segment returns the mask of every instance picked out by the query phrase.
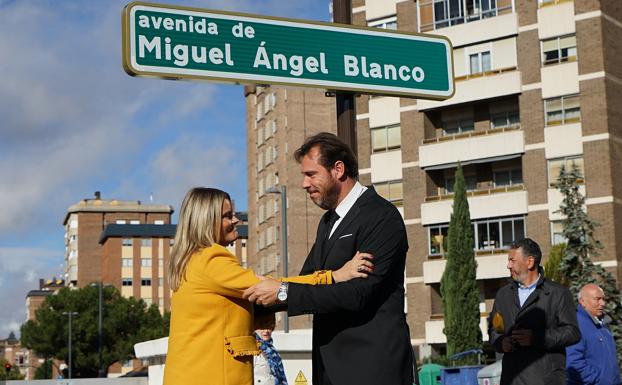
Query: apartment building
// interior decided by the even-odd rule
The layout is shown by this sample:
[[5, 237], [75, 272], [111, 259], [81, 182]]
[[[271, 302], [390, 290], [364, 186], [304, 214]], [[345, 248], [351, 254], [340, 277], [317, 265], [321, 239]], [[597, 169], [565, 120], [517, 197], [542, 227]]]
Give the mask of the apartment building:
[[[109, 279], [106, 283], [117, 285], [121, 290], [122, 284], [120, 275], [113, 278], [108, 270], [112, 266], [105, 266], [109, 259], [104, 259], [104, 251], [111, 253], [112, 243], [105, 245], [110, 235], [116, 239], [118, 234], [127, 235], [123, 240], [125, 247], [136, 245], [138, 254], [134, 256], [141, 263], [140, 259], [154, 258], [156, 266], [164, 253], [168, 253], [169, 245], [168, 239], [164, 241], [162, 237], [166, 235], [171, 238], [168, 231], [157, 231], [155, 226], [170, 225], [173, 207], [168, 205], [145, 204], [139, 201], [125, 201], [113, 199], [107, 200], [101, 199], [101, 194], [97, 191], [93, 199], [84, 199], [68, 208], [64, 221], [65, 231], [65, 280], [67, 285], [80, 287], [101, 281], [105, 278]], [[107, 234], [106, 230], [108, 225], [116, 225], [120, 227], [112, 227]], [[132, 230], [124, 225], [133, 225], [140, 226]], [[117, 272], [123, 267], [120, 260]], [[145, 249], [145, 254], [141, 254], [141, 247]], [[143, 278], [158, 278], [150, 275]], [[139, 283], [142, 276], [131, 278], [137, 278]], [[130, 249], [124, 249], [127, 255]], [[144, 225], [151, 225], [148, 230]]]
[[[52, 278], [47, 280], [39, 279], [39, 285], [38, 289], [30, 290], [26, 296], [26, 320], [34, 320], [36, 310], [39, 309], [47, 297], [56, 294], [62, 287], [66, 287], [63, 279]], [[16, 356], [14, 365], [18, 366], [20, 371], [25, 377], [26, 381], [34, 379], [36, 370], [44, 363], [44, 359], [37, 356], [34, 351], [25, 348], [21, 348], [21, 353]], [[58, 374], [57, 370], [54, 366], [50, 375], [54, 378], [54, 374]]]
[[[481, 324], [486, 341], [485, 321], [498, 288], [507, 283], [507, 248], [513, 240], [528, 236], [539, 242], [546, 256], [551, 245], [562, 242], [559, 208], [561, 196], [554, 186], [561, 166], [576, 164], [584, 174], [580, 189], [587, 196], [587, 213], [601, 224], [597, 234], [604, 247], [597, 261], [621, 279], [622, 237], [622, 170], [614, 165], [622, 163], [622, 14], [618, 0], [565, 1], [561, 0], [353, 0], [353, 25], [444, 35], [452, 41], [456, 93], [452, 98], [442, 101], [360, 95], [357, 99], [357, 127], [360, 179], [395, 204], [403, 215], [410, 243], [406, 269], [407, 315], [413, 344], [421, 357], [444, 352], [443, 315], [439, 284], [445, 265], [444, 254], [452, 201], [453, 176], [459, 161], [466, 176], [478, 267], [477, 276], [481, 293]], [[260, 259], [280, 251], [278, 239], [266, 247], [267, 228], [278, 225], [278, 205], [270, 205], [275, 197], [263, 193], [267, 185], [296, 190], [300, 179], [295, 168], [283, 179], [283, 169], [290, 170], [294, 164], [286, 147], [296, 148], [308, 134], [309, 121], [289, 113], [289, 102], [302, 103], [286, 95], [316, 92], [262, 86], [261, 92], [247, 92], [249, 179], [249, 264], [262, 265]], [[319, 214], [307, 198], [290, 202], [286, 213], [296, 223], [289, 226], [289, 250], [290, 265], [299, 265], [310, 246]], [[322, 124], [335, 124], [334, 99], [317, 94], [313, 112], [324, 117]], [[267, 146], [282, 150], [268, 162], [262, 157]], [[278, 101], [268, 113], [263, 105], [272, 94]], [[267, 219], [262, 207], [268, 207], [271, 217]], [[276, 172], [280, 178], [269, 179]]]

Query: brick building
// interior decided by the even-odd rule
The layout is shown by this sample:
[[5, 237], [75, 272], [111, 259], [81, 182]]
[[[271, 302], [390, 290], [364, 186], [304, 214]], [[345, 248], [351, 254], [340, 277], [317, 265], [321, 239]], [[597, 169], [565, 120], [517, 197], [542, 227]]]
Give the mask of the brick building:
[[[102, 200], [100, 193], [96, 191], [94, 199], [84, 199], [68, 208], [64, 221], [66, 253], [65, 258], [66, 284], [80, 287], [103, 280], [104, 275], [103, 268], [105, 244], [99, 242], [108, 239], [101, 236], [107, 225], [170, 225], [173, 208], [169, 205], [144, 204], [138, 201]], [[159, 252], [169, 247], [160, 247], [160, 243], [169, 243], [161, 238], [159, 233], [154, 237], [148, 236], [142, 237], [142, 233], [138, 232], [135, 239], [133, 233], [129, 238], [138, 248], [145, 247], [146, 243], [151, 243], [149, 252], [155, 251], [150, 257], [155, 260], [156, 266], [161, 256]], [[122, 286], [118, 281], [118, 289]], [[106, 278], [111, 278], [108, 272]]]
[[[357, 97], [357, 127], [360, 180], [393, 202], [403, 214], [410, 243], [406, 267], [407, 313], [412, 342], [420, 356], [444, 352], [443, 315], [439, 284], [445, 264], [443, 255], [451, 209], [453, 177], [458, 161], [464, 166], [475, 238], [477, 274], [481, 295], [482, 328], [498, 288], [507, 282], [507, 246], [515, 239], [528, 236], [537, 240], [546, 256], [552, 244], [562, 242], [559, 209], [561, 197], [554, 185], [561, 165], [577, 164], [584, 174], [581, 189], [587, 195], [587, 213], [601, 224], [597, 234], [604, 246], [598, 261], [620, 279], [622, 271], [617, 267], [622, 254], [622, 169], [614, 165], [622, 163], [622, 11], [619, 0], [566, 1], [562, 0], [353, 0], [353, 23], [362, 26], [395, 29], [415, 33], [431, 33], [448, 37], [452, 41], [456, 94], [445, 102], [361, 95]], [[280, 271], [280, 207], [277, 196], [264, 193], [268, 187], [285, 185], [288, 190], [288, 230], [290, 274], [297, 273], [312, 243], [320, 212], [301, 190], [299, 170], [291, 154], [307, 136], [318, 131], [335, 131], [335, 102], [320, 91], [266, 87], [247, 87], [249, 187], [249, 264], [261, 272]], [[293, 327], [307, 328], [307, 319], [292, 322]]]

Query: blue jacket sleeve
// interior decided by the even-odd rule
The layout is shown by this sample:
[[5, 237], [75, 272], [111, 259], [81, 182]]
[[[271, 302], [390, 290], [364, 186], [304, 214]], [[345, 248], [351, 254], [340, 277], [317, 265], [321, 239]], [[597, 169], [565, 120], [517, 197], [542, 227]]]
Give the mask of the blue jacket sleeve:
[[586, 358], [586, 351], [587, 347], [585, 341], [582, 337], [579, 342], [566, 348], [567, 357], [566, 358], [566, 364], [569, 383], [591, 384], [595, 384], [599, 383], [599, 373], [598, 369], [590, 365], [590, 364]]

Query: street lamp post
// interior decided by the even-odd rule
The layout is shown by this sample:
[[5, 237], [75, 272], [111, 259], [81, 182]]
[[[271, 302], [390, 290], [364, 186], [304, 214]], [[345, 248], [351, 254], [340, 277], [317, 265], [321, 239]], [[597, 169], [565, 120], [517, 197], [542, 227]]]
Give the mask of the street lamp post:
[[[279, 194], [281, 195], [281, 211], [282, 255], [283, 276], [286, 277], [288, 276], [288, 250], [287, 227], [287, 216], [286, 212], [287, 204], [287, 190], [285, 185], [282, 185], [280, 191], [273, 187], [269, 188], [265, 191], [266, 193]], [[285, 333], [289, 333], [289, 321], [287, 313], [283, 323]]]
[[68, 320], [68, 379], [72, 379], [72, 316], [80, 314], [77, 312], [62, 312], [63, 315], [67, 315], [69, 317]]
[[[98, 357], [99, 361], [98, 372], [98, 377], [104, 377], [105, 373], [103, 363], [103, 347], [102, 343], [103, 335], [103, 291], [104, 283], [100, 281], [92, 284], [94, 286], [96, 285], [98, 288]], [[106, 287], [111, 286], [109, 285], [105, 285]]]
[[102, 306], [102, 288], [103, 284], [100, 280], [97, 285], [98, 287], [98, 356], [99, 360], [98, 373], [98, 377], [103, 377], [103, 370], [102, 349], [102, 313], [103, 315]]

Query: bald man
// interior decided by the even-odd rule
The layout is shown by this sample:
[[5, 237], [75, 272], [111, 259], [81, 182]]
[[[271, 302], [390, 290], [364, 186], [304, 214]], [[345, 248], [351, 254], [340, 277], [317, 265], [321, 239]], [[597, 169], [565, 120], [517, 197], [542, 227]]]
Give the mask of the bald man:
[[613, 337], [604, 322], [605, 295], [602, 289], [594, 284], [587, 284], [581, 288], [578, 298], [577, 317], [581, 334], [581, 339], [577, 344], [567, 347], [567, 361], [566, 361], [568, 385], [620, 385], [620, 373], [617, 360], [616, 347]]

